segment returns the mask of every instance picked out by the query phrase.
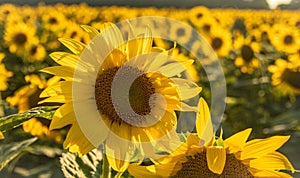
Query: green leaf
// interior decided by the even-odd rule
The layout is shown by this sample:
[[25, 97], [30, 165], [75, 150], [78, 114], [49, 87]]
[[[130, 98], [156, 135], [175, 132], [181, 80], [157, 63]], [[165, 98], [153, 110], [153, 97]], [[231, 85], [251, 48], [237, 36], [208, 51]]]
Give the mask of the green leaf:
[[17, 142], [8, 144], [2, 144], [0, 147], [0, 171], [12, 160], [17, 156], [28, 146], [37, 140], [37, 138], [32, 138], [21, 142]]
[[0, 131], [7, 131], [19, 126], [24, 122], [28, 120], [33, 117], [40, 117], [51, 120], [54, 113], [58, 106], [41, 106], [43, 107], [39, 107], [33, 108], [25, 112], [17, 114], [15, 114], [0, 118]]
[[94, 150], [81, 157], [80, 157], [73, 153], [67, 152], [68, 153], [63, 153], [61, 159], [60, 157], [61, 168], [66, 178], [67, 177], [88, 178], [99, 178], [102, 173], [102, 154], [99, 150], [95, 149]]

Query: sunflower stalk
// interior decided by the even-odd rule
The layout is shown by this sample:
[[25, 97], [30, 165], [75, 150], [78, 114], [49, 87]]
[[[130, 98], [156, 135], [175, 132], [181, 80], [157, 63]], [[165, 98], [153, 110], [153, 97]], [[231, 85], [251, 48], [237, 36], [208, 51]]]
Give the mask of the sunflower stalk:
[[111, 166], [110, 166], [106, 155], [104, 153], [103, 156], [103, 167], [102, 172], [103, 170], [102, 177], [103, 178], [111, 178]]

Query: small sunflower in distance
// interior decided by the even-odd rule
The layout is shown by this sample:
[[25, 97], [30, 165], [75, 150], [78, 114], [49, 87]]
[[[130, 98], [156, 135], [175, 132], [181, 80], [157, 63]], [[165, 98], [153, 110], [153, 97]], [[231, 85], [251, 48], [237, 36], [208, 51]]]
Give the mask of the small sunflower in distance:
[[295, 60], [291, 62], [286, 60], [281, 59], [277, 59], [274, 65], [270, 65], [268, 69], [272, 74], [272, 85], [276, 86], [278, 90], [280, 90], [283, 94], [287, 94], [292, 95], [300, 94], [300, 65], [299, 61]]
[[273, 33], [271, 37], [270, 38], [271, 44], [279, 51], [287, 53], [293, 53], [297, 52], [300, 44], [300, 33], [298, 28], [293, 26], [289, 26], [284, 24], [278, 24], [273, 27], [272, 26], [273, 32]]
[[184, 143], [173, 152], [167, 156], [153, 161], [155, 164], [148, 166], [142, 166], [135, 163], [131, 164], [128, 169], [130, 174], [137, 178], [170, 177], [176, 177], [180, 178], [185, 177], [193, 178], [204, 177], [216, 178], [229, 177], [244, 177], [242, 178], [263, 177], [267, 178], [272, 177], [284, 178], [282, 177], [292, 177], [288, 174], [279, 171], [282, 170], [289, 170], [294, 173], [294, 168], [286, 157], [277, 151], [289, 138], [289, 136], [275, 136], [264, 139], [255, 139], [250, 141], [246, 141], [251, 133], [251, 129], [244, 130], [233, 135], [225, 140], [222, 139], [222, 136], [217, 139], [213, 135], [213, 131], [209, 109], [206, 103], [203, 99], [200, 99], [199, 104], [199, 111], [196, 122], [197, 136], [193, 134], [189, 135]]
[[[58, 129], [68, 125], [72, 125], [64, 142], [64, 147], [72, 152], [77, 152], [81, 155], [86, 154], [100, 144], [105, 143], [105, 152], [112, 168], [120, 172], [124, 172], [128, 166], [133, 152], [136, 148], [146, 155], [148, 151], [152, 154], [151, 148], [144, 148], [142, 143], [152, 143], [166, 136], [170, 139], [178, 139], [175, 131], [177, 122], [175, 111], [195, 110], [196, 108], [182, 102], [198, 95], [202, 88], [192, 81], [176, 77], [186, 70], [185, 65], [192, 64], [194, 60], [188, 60], [181, 62], [167, 58], [170, 52], [160, 48], [152, 48], [153, 41], [150, 29], [146, 29], [143, 35], [138, 38], [132, 28], [128, 35], [132, 40], [124, 41], [121, 31], [116, 25], [109, 23], [104, 23], [99, 31], [91, 26], [81, 26], [94, 39], [87, 45], [69, 38], [63, 38], [59, 40], [75, 54], [55, 52], [50, 55], [60, 66], [46, 68], [42, 71], [62, 77], [66, 81], [62, 81], [57, 85], [49, 87], [41, 93], [41, 97], [49, 97], [42, 102], [58, 102], [64, 104], [55, 112], [49, 129]], [[131, 108], [124, 108], [127, 103]]]
[[7, 23], [4, 34], [4, 42], [6, 46], [8, 46], [10, 52], [13, 53], [18, 54], [16, 55], [24, 57], [23, 56], [27, 55], [33, 45], [37, 45], [39, 41], [35, 33], [36, 33], [36, 27], [30, 24], [28, 24], [21, 22], [19, 22], [15, 24], [11, 23]]
[[241, 72], [244, 73], [252, 74], [254, 71], [256, 69], [260, 67], [260, 63], [258, 58], [254, 55], [260, 51], [260, 47], [259, 43], [256, 42], [252, 42], [250, 38], [248, 37], [246, 37], [246, 38], [240, 35], [238, 35], [234, 42], [234, 48], [237, 49], [237, 56], [235, 60], [235, 65], [240, 68]]

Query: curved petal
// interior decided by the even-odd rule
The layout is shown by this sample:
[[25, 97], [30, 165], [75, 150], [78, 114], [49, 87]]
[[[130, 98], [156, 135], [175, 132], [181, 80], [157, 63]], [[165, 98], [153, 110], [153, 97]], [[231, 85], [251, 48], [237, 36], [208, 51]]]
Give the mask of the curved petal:
[[285, 173], [276, 171], [263, 170], [259, 170], [251, 169], [248, 171], [250, 171], [252, 175], [256, 178], [291, 178], [293, 177]]
[[206, 148], [206, 156], [209, 170], [210, 170], [214, 173], [218, 174], [222, 174], [225, 165], [226, 159], [226, 152], [225, 148], [222, 147], [210, 146]]
[[158, 69], [158, 73], [159, 72], [168, 77], [171, 77], [179, 74], [185, 70], [186, 70], [186, 65], [190, 65], [195, 61], [191, 60], [186, 60], [188, 61], [180, 62], [176, 62], [169, 64], [163, 66]]
[[176, 86], [179, 90], [180, 99], [183, 100], [189, 99], [194, 97], [198, 95], [201, 92], [202, 88], [198, 86], [195, 82], [189, 80], [178, 78], [171, 78], [171, 79], [176, 85]]
[[71, 38], [59, 38], [61, 39], [57, 39], [65, 46], [75, 54], [80, 54], [83, 50], [85, 48], [85, 44], [82, 43]]
[[164, 164], [160, 165], [142, 166], [140, 166], [136, 164], [130, 164], [130, 166], [128, 168], [129, 173], [135, 177], [138, 178], [165, 178], [169, 177], [172, 173], [176, 164], [176, 162], [174, 163]]
[[39, 71], [43, 72], [58, 76], [64, 79], [69, 81], [73, 79], [74, 70], [75, 69], [68, 66], [54, 66], [52, 67], [48, 67], [41, 70]]
[[250, 167], [253, 168], [260, 170], [269, 170], [271, 171], [276, 170], [290, 170], [293, 172], [295, 171], [293, 167], [287, 158], [282, 154], [278, 152], [272, 152], [261, 157], [253, 160], [250, 160]]
[[78, 124], [76, 123], [74, 123], [68, 132], [67, 137], [64, 142], [63, 145], [65, 149], [69, 149], [70, 152], [74, 152], [74, 153], [78, 152], [79, 156], [81, 156], [87, 153], [93, 149], [95, 148], [88, 140], [84, 135], [81, 130]]
[[245, 146], [247, 140], [252, 130], [253, 129], [249, 128], [245, 130], [237, 133], [228, 138], [224, 141], [224, 147], [229, 149], [229, 153], [233, 153], [235, 152], [242, 151], [244, 146]]
[[91, 39], [98, 35], [99, 33], [97, 29], [91, 26], [85, 25], [80, 25], [84, 30], [85, 31], [88, 33], [90, 34], [88, 35], [92, 38]]
[[64, 52], [54, 52], [50, 54], [50, 57], [57, 63], [63, 66], [68, 66], [74, 68], [76, 68], [77, 64], [79, 60], [79, 56], [77, 55], [72, 54]]
[[73, 105], [69, 103], [67, 103], [58, 108], [55, 112], [52, 119], [50, 126], [50, 130], [57, 129], [64, 127], [68, 125], [73, 124], [76, 122], [76, 118], [74, 113], [73, 110]]
[[134, 153], [135, 149], [134, 145], [129, 138], [130, 139], [130, 134], [127, 129], [123, 127], [117, 123], [113, 123], [111, 127], [115, 127], [113, 130], [117, 129], [122, 132], [122, 136], [126, 137], [129, 139], [126, 139], [122, 138], [117, 135], [115, 135], [113, 131], [109, 134], [106, 140], [105, 149], [105, 153], [107, 157], [109, 163], [112, 167], [115, 170], [119, 172], [125, 172], [129, 165]]
[[241, 160], [243, 160], [253, 158], [258, 158], [269, 153], [271, 153], [280, 148], [290, 137], [291, 136], [274, 136], [264, 139], [255, 139], [248, 142], [246, 144], [243, 151], [241, 153]]
[[213, 128], [209, 108], [206, 102], [203, 98], [200, 98], [198, 105], [199, 111], [197, 114], [196, 123], [196, 128], [198, 136], [201, 140], [204, 140], [204, 143], [208, 143], [213, 137], [214, 133], [213, 132]]

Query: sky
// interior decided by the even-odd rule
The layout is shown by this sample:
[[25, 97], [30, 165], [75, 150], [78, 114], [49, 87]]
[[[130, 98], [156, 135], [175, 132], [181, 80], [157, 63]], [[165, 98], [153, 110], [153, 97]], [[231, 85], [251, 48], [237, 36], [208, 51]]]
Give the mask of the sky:
[[266, 0], [266, 1], [271, 9], [275, 9], [278, 5], [283, 4], [287, 4], [291, 3], [292, 0]]

